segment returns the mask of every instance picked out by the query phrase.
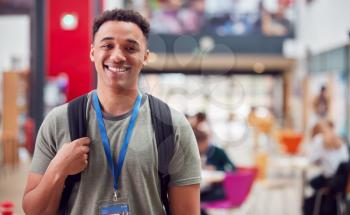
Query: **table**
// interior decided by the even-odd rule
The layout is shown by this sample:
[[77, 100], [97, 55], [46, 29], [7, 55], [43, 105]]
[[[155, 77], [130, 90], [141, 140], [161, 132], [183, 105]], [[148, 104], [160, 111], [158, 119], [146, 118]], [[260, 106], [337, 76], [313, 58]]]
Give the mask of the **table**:
[[210, 170], [202, 170], [201, 173], [201, 182], [200, 186], [202, 190], [203, 189], [207, 187], [211, 184], [214, 183], [218, 183], [223, 181], [225, 177], [225, 173], [224, 171]]

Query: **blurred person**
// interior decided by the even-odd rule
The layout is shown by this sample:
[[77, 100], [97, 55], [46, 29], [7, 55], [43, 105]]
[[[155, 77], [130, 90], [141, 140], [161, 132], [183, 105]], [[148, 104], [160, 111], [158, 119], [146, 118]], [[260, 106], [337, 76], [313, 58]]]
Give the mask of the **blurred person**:
[[292, 31], [292, 27], [291, 23], [286, 17], [286, 11], [288, 7], [288, 6], [282, 3], [279, 3], [276, 11], [269, 11], [265, 6], [264, 2], [262, 1], [258, 3], [259, 13], [259, 18], [256, 22], [256, 25], [257, 29], [260, 29], [262, 34], [268, 36], [285, 36]]
[[191, 124], [192, 128], [204, 131], [210, 136], [211, 135], [211, 131], [208, 119], [207, 118], [207, 114], [204, 112], [197, 112], [199, 113], [195, 114], [194, 119], [191, 120]]
[[318, 94], [313, 102], [313, 108], [316, 115], [321, 119], [326, 119], [328, 115], [330, 103], [329, 95], [328, 94], [327, 87], [323, 85], [320, 89], [319, 94]]
[[[316, 124], [312, 130], [312, 134], [311, 143], [309, 149], [308, 157], [311, 162], [321, 167], [321, 174], [311, 179], [310, 184], [314, 191], [314, 194], [304, 200], [304, 207], [303, 205], [304, 214], [313, 214], [314, 204], [315, 206], [316, 192], [329, 186], [330, 181], [335, 174], [341, 164], [349, 162], [349, 153], [348, 148], [346, 144], [335, 132], [333, 123], [329, 121], [322, 120]], [[336, 208], [335, 202], [333, 205], [327, 205], [328, 208]]]
[[349, 157], [348, 151], [347, 147], [342, 138], [337, 135], [334, 129], [334, 125], [331, 121], [327, 120], [325, 121], [321, 121], [317, 123], [314, 127], [312, 131], [312, 136], [311, 143], [309, 147], [310, 152], [308, 158], [309, 156], [310, 161], [320, 165], [322, 168], [323, 176], [327, 178], [332, 176], [335, 172], [338, 166], [341, 162], [348, 161]]
[[255, 106], [251, 106], [250, 111], [248, 114], [248, 115], [247, 119], [250, 126], [255, 127], [257, 126], [257, 119], [258, 121], [256, 111], [257, 111]]
[[187, 3], [178, 11], [178, 18], [181, 23], [182, 24], [184, 33], [197, 33], [202, 29], [203, 25], [204, 15], [205, 5], [205, 1], [203, 0], [192, 0], [192, 1], [185, 2]]
[[[198, 145], [198, 147], [202, 161], [202, 168], [208, 170], [223, 171], [228, 172], [236, 170], [236, 167], [228, 157], [224, 150], [212, 144], [209, 144], [209, 137], [207, 133], [197, 129], [193, 129]], [[200, 199], [201, 197], [201, 202], [206, 202], [211, 201], [220, 200], [225, 198], [225, 192], [222, 182], [213, 183], [201, 190]], [[205, 210], [201, 208], [201, 214], [205, 215], [207, 214]]]
[[258, 107], [252, 106], [249, 113], [247, 117], [247, 120], [252, 132], [253, 137], [254, 149], [257, 153], [260, 149], [258, 148], [261, 147], [261, 143], [260, 139], [262, 134], [266, 135], [267, 138], [272, 138], [273, 136], [273, 127], [275, 123], [275, 118], [273, 113], [269, 108], [263, 107]]
[[[26, 214], [57, 214], [62, 193], [68, 176], [81, 173], [81, 180], [74, 186], [64, 213], [71, 214], [101, 214], [103, 209], [122, 208], [132, 214], [167, 214], [162, 204], [160, 195], [160, 182], [158, 174], [158, 148], [151, 120], [149, 101], [149, 95], [139, 92], [138, 85], [139, 74], [148, 57], [147, 41], [150, 25], [139, 13], [129, 10], [120, 10], [116, 9], [105, 12], [94, 21], [90, 57], [95, 66], [97, 73], [97, 89], [87, 94], [87, 136], [71, 142], [68, 123], [67, 104], [54, 108], [46, 117], [38, 133], [33, 159], [23, 198], [23, 208]], [[186, 215], [199, 214], [200, 178], [200, 159], [196, 142], [192, 129], [184, 117], [171, 108], [171, 114], [173, 123], [175, 148], [173, 156], [169, 164], [170, 179], [168, 193], [171, 214], [180, 215]], [[114, 175], [113, 166], [118, 173]], [[126, 162], [118, 162], [124, 158]]]
[[209, 142], [209, 135], [204, 131], [199, 130], [194, 128], [194, 132], [198, 145], [199, 152], [201, 157], [205, 157], [205, 162], [204, 167], [205, 169], [223, 171], [233, 171], [236, 169], [235, 166], [229, 158], [226, 153], [223, 149]]
[[[156, 9], [158, 10], [154, 10], [151, 17], [152, 29], [154, 32], [161, 33], [180, 34], [184, 33], [183, 25], [179, 19], [178, 14], [179, 11], [183, 5], [183, 0], [161, 0], [163, 1], [159, 1], [159, 8]], [[159, 20], [163, 20], [160, 23]]]

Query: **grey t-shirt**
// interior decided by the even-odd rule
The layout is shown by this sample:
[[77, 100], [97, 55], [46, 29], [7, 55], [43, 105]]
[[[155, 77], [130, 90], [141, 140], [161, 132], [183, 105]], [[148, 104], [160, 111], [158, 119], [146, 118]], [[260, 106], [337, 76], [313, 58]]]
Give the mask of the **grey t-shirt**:
[[[160, 197], [160, 190], [158, 174], [158, 159], [157, 146], [154, 131], [151, 122], [151, 118], [150, 109], [147, 96], [143, 94], [143, 100], [127, 152], [119, 182], [119, 191], [122, 197], [128, 199], [130, 210], [130, 214], [165, 214]], [[94, 109], [91, 103], [91, 92], [88, 96], [87, 110], [88, 128], [87, 134], [91, 139], [88, 167], [81, 173], [81, 180], [78, 187], [77, 184], [73, 189], [67, 210], [68, 214], [98, 214], [98, 210], [99, 202], [112, 199], [113, 195], [113, 177], [109, 168], [101, 140]], [[169, 186], [180, 186], [200, 183], [200, 159], [196, 141], [191, 128], [184, 116], [175, 110], [171, 109], [172, 118], [175, 136], [175, 151], [172, 159], [169, 165], [169, 173], [171, 177]], [[47, 116], [41, 126], [36, 141], [36, 145], [31, 167], [31, 171], [40, 174], [44, 174], [50, 162], [63, 143], [70, 142], [69, 128], [67, 114], [67, 103], [52, 110]], [[104, 121], [114, 159], [119, 156], [119, 152], [130, 118], [131, 112], [115, 117], [104, 116]]]

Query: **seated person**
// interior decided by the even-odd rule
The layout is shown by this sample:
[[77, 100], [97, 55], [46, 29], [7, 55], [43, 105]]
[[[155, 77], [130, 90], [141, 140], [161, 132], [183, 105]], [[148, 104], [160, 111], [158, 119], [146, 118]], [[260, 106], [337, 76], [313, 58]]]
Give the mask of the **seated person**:
[[[320, 166], [322, 173], [318, 176], [313, 178], [310, 182], [311, 187], [314, 189], [315, 193], [310, 197], [304, 200], [304, 214], [312, 214], [313, 212], [316, 196], [316, 192], [321, 189], [329, 186], [329, 182], [339, 168], [340, 164], [345, 163], [349, 161], [349, 154], [348, 149], [346, 145], [343, 140], [339, 137], [337, 135], [333, 129], [333, 123], [329, 121], [321, 121], [317, 123], [313, 129], [311, 143], [309, 147], [309, 154], [308, 156], [311, 162]], [[328, 209], [329, 208], [333, 208], [335, 211], [330, 211], [331, 214], [336, 212], [336, 205], [329, 205]]]
[[[236, 167], [234, 165], [230, 160], [224, 150], [216, 146], [209, 143], [209, 139], [208, 134], [203, 131], [194, 128], [194, 133], [197, 141], [200, 154], [200, 156], [205, 158], [205, 162], [204, 167], [205, 169], [223, 171], [227, 172], [230, 171], [235, 171]], [[225, 198], [225, 192], [222, 183], [215, 183], [201, 190], [201, 201], [204, 202], [220, 200]], [[207, 214], [202, 208], [201, 213], [203, 215]]]
[[228, 157], [224, 150], [212, 144], [209, 144], [209, 138], [208, 134], [203, 131], [196, 129], [194, 129], [194, 133], [197, 140], [200, 156], [205, 158], [205, 164], [204, 168], [206, 169], [222, 171], [235, 171], [236, 167], [234, 165]]

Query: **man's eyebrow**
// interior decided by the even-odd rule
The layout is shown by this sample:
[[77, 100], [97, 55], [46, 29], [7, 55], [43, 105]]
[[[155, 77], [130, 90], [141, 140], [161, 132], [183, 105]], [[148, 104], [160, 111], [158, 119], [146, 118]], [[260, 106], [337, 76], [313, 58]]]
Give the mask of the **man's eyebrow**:
[[[129, 43], [131, 43], [135, 45], [140, 46], [140, 45], [136, 40], [132, 39], [127, 39], [125, 40]], [[101, 39], [100, 42], [102, 42], [110, 40], [114, 40], [114, 37], [105, 37]]]
[[140, 46], [138, 42], [135, 40], [131, 39], [127, 39], [127, 42], [131, 43], [135, 45]]
[[114, 38], [112, 37], [105, 37], [99, 41], [102, 42], [108, 40], [114, 40]]

